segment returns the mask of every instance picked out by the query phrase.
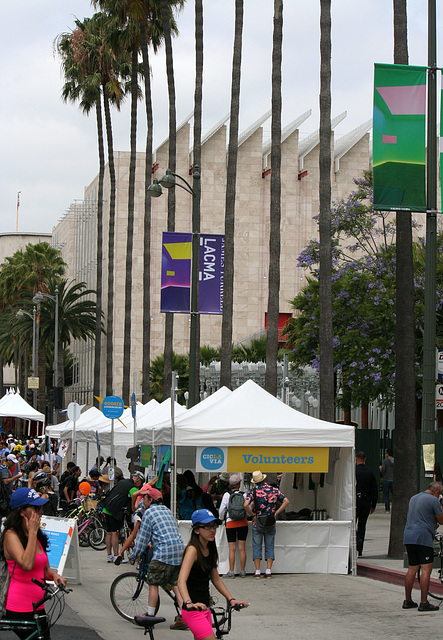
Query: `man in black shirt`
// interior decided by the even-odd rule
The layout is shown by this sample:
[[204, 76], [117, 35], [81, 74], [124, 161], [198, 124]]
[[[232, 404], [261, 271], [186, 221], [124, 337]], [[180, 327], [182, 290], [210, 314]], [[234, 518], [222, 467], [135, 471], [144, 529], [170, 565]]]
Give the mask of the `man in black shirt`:
[[377, 482], [374, 473], [365, 465], [366, 457], [365, 452], [361, 451], [356, 454], [356, 513], [357, 535], [357, 546], [358, 556], [362, 556], [367, 520], [369, 515], [373, 513], [377, 504], [378, 492]]
[[81, 470], [78, 466], [74, 466], [70, 475], [69, 474], [64, 482], [62, 491], [60, 494], [60, 505], [64, 512], [69, 511], [72, 502], [76, 496], [78, 488], [78, 479], [81, 474]]

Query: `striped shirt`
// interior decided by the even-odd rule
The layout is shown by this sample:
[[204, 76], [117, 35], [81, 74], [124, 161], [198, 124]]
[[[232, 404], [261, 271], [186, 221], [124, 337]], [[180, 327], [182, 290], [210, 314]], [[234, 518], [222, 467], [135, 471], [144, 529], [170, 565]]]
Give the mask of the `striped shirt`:
[[153, 558], [165, 564], [179, 566], [182, 561], [182, 556], [184, 549], [184, 544], [178, 529], [177, 523], [169, 509], [163, 505], [152, 504], [145, 512], [143, 516], [138, 534], [137, 534], [133, 551], [131, 555], [131, 559], [139, 557], [147, 547], [150, 541], [153, 548]]

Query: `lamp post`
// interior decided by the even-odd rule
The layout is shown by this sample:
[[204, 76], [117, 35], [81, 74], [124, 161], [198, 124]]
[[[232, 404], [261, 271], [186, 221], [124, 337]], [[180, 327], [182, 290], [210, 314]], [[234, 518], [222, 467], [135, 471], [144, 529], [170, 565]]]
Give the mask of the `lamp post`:
[[[17, 316], [22, 317], [26, 315], [31, 318], [33, 322], [32, 345], [32, 366], [31, 364], [32, 372], [32, 377], [35, 377], [36, 367], [36, 309], [34, 306], [32, 314], [24, 310], [20, 309], [17, 312]], [[35, 393], [35, 389], [32, 389], [33, 395], [33, 405], [35, 408], [36, 402]]]
[[[53, 385], [55, 389], [57, 387], [58, 377], [58, 321], [59, 303], [58, 296], [59, 292], [58, 289], [58, 285], [55, 288], [55, 296], [39, 291], [35, 294], [33, 298], [33, 302], [39, 306], [44, 298], [48, 298], [54, 301], [55, 305], [55, 325], [54, 348], [53, 376]], [[56, 408], [54, 405], [54, 423], [56, 423]]]
[[[198, 384], [199, 350], [198, 339], [198, 326], [197, 322], [198, 312], [199, 255], [200, 227], [200, 202], [201, 188], [199, 167], [195, 165], [193, 171], [193, 187], [181, 176], [168, 169], [161, 180], [154, 179], [152, 184], [148, 186], [147, 193], [152, 197], [158, 197], [162, 195], [162, 186], [168, 189], [177, 186], [193, 196], [192, 217], [191, 275], [190, 318], [190, 344], [189, 367], [189, 391], [188, 408], [192, 407], [199, 401]], [[177, 183], [176, 178], [180, 180], [185, 184]]]

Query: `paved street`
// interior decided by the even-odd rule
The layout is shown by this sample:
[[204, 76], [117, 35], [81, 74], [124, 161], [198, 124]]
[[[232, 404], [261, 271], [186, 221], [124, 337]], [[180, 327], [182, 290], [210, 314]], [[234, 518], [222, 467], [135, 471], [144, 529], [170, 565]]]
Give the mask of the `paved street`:
[[[419, 636], [427, 638], [439, 634], [443, 623], [443, 612], [420, 614], [416, 610], [404, 611], [400, 607], [404, 596], [402, 587], [367, 578], [349, 576], [300, 574], [296, 575], [277, 575], [271, 580], [256, 581], [250, 576], [229, 581], [229, 588], [236, 597], [250, 601], [251, 605], [247, 610], [234, 614], [230, 637], [234, 640], [274, 640], [287, 639], [313, 640], [327, 638], [331, 640], [364, 639], [389, 636], [389, 640]], [[72, 585], [73, 591], [66, 599], [69, 604], [63, 617], [53, 630], [52, 637], [56, 640], [69, 638], [85, 640], [93, 640], [97, 638], [93, 630], [104, 640], [141, 639], [143, 631], [119, 617], [112, 608], [109, 597], [109, 585], [119, 572], [133, 570], [127, 565], [116, 567], [105, 562], [105, 552], [98, 552], [88, 549], [81, 549], [83, 585]], [[380, 505], [377, 512], [369, 518], [365, 550], [360, 562], [403, 571], [401, 562], [386, 559], [389, 531], [389, 515], [382, 512]], [[168, 626], [173, 620], [174, 612], [172, 604], [163, 596], [160, 614], [167, 618], [167, 622], [157, 626], [155, 630], [155, 640], [192, 637], [189, 631], [171, 631]], [[1, 639], [8, 640], [14, 636], [5, 633]]]

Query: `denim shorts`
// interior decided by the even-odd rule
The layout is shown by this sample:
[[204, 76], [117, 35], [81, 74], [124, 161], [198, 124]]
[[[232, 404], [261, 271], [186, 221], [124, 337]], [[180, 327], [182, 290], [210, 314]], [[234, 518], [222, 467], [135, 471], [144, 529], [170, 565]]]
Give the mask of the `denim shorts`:
[[262, 559], [262, 547], [264, 541], [265, 549], [265, 559], [275, 559], [274, 547], [274, 543], [276, 531], [275, 526], [271, 531], [265, 532], [261, 532], [257, 531], [256, 525], [253, 523], [252, 530], [252, 537], [253, 559]]

